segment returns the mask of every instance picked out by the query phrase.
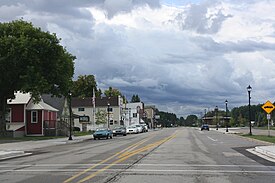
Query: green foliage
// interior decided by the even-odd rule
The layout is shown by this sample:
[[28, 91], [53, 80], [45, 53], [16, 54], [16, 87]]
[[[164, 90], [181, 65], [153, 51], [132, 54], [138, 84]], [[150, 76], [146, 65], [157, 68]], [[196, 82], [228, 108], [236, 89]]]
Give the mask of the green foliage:
[[141, 100], [138, 95], [133, 95], [131, 99], [131, 103], [140, 102]]
[[109, 89], [104, 91], [105, 96], [108, 97], [118, 96], [122, 96], [121, 92], [117, 89], [115, 88], [109, 87]]
[[43, 93], [49, 93], [57, 96], [64, 95], [66, 96], [72, 83], [72, 79], [74, 72], [74, 61], [75, 57], [69, 53], [60, 44], [60, 39], [57, 38], [55, 34], [51, 34], [43, 31], [39, 28], [34, 27], [31, 23], [26, 22], [22, 20], [18, 20], [7, 23], [0, 23], [0, 40], [1, 44], [0, 49], [0, 126], [0, 135], [3, 135], [5, 130], [5, 111], [7, 99], [14, 97], [14, 91], [30, 92], [36, 101], [40, 100], [39, 96]]
[[176, 115], [177, 114], [172, 113], [159, 111], [158, 114], [159, 116], [160, 114], [160, 118], [159, 123], [160, 124], [164, 127], [171, 127], [169, 126], [173, 125], [177, 124], [178, 119]]
[[188, 115], [185, 121], [185, 126], [194, 126], [194, 124], [196, 124], [198, 120], [198, 117], [195, 115]]
[[60, 41], [55, 34], [51, 34], [48, 32], [43, 32], [40, 28], [36, 28], [30, 23], [20, 20], [19, 20], [8, 23], [0, 23], [0, 40], [1, 44], [0, 51], [0, 79], [1, 97], [5, 97], [8, 98], [13, 97], [14, 91], [31, 92], [32, 96], [39, 100], [40, 93], [51, 93], [55, 95], [67, 94], [69, 89], [74, 71], [74, 65], [73, 60], [76, 58], [69, 53], [60, 45]]
[[73, 97], [81, 97], [79, 98], [92, 97], [93, 95], [93, 89], [95, 89], [95, 95], [97, 96], [101, 96], [101, 94], [102, 94], [100, 89], [97, 89], [97, 84], [94, 76], [92, 75], [79, 75], [77, 80], [75, 81], [73, 81], [72, 92]]
[[99, 110], [95, 115], [96, 117], [96, 123], [97, 125], [102, 124], [106, 124], [107, 122], [107, 112], [103, 110]]

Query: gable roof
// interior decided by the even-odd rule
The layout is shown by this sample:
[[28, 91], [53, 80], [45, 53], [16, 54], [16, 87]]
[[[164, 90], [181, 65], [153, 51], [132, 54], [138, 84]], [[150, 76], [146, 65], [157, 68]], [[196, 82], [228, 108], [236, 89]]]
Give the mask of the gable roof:
[[[96, 97], [95, 103], [96, 107], [106, 107], [108, 104], [109, 101], [110, 106], [119, 106], [118, 96], [113, 96], [115, 97]], [[72, 107], [93, 107], [92, 98], [93, 97], [81, 98], [73, 97], [72, 100]]]
[[58, 116], [61, 116], [62, 114], [63, 109], [65, 105], [65, 100], [67, 99], [63, 96], [61, 97], [57, 97], [53, 96], [53, 98], [51, 94], [43, 94], [41, 97], [45, 103], [49, 104], [50, 105], [58, 110]]
[[14, 93], [15, 97], [14, 99], [9, 99], [7, 100], [7, 104], [26, 104], [30, 101], [31, 97], [31, 94], [29, 93], [23, 93], [18, 91], [17, 93], [16, 91], [15, 95]]
[[58, 110], [51, 106], [47, 104], [42, 101], [38, 102], [40, 103], [36, 103], [30, 102], [26, 108], [28, 110], [44, 110], [55, 111], [57, 112]]

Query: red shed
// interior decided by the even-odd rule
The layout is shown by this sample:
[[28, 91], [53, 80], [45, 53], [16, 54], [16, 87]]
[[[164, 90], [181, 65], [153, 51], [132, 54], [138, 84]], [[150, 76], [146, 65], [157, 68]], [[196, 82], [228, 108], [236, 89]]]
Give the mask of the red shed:
[[45, 136], [45, 129], [56, 129], [57, 113], [58, 110], [47, 104], [42, 100], [38, 103], [34, 103], [29, 93], [22, 93], [18, 92], [14, 94], [16, 99], [8, 100], [8, 104], [9, 112], [7, 116], [7, 130], [11, 130], [14, 131], [14, 136], [31, 135]]

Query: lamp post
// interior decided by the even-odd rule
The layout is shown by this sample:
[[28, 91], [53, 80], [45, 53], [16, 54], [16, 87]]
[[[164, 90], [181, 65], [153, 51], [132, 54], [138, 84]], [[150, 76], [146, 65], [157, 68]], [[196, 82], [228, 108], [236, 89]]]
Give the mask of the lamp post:
[[250, 127], [249, 135], [252, 135], [251, 126], [251, 104], [250, 106], [251, 95], [252, 87], [249, 85], [247, 88], [249, 100], [249, 106], [248, 104], [249, 110], [249, 129]]
[[69, 92], [69, 119], [70, 117], [69, 124], [69, 139], [67, 140], [72, 140], [72, 107], [71, 106], [72, 94], [73, 93]]
[[110, 128], [110, 122], [109, 113], [110, 107], [110, 103], [108, 101], [107, 106], [107, 121], [108, 119], [107, 124], [108, 128]]
[[226, 132], [228, 132], [228, 126], [227, 113], [228, 109], [227, 106], [228, 102], [229, 101], [225, 100], [226, 110], [225, 120], [226, 124]]
[[218, 106], [215, 107], [216, 121], [216, 130], [218, 130]]

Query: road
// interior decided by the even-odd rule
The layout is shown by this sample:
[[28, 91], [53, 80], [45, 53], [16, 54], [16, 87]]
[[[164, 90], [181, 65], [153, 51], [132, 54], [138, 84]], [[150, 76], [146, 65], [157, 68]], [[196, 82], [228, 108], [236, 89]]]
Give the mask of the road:
[[247, 139], [230, 134], [225, 134], [214, 131], [203, 131], [193, 128], [171, 128], [134, 135], [128, 135], [125, 137], [117, 137], [107, 140], [90, 140], [79, 143], [54, 146], [45, 148], [36, 149], [34, 155], [2, 161], [0, 161], [0, 182], [21, 182], [25, 183], [44, 182], [62, 182], [66, 183], [73, 182], [96, 182], [125, 183], [156, 182], [160, 183], [183, 182], [204, 182], [215, 183], [240, 182], [244, 183], [269, 182], [275, 182], [275, 163], [269, 162], [249, 153], [246, 149], [263, 144], [258, 141], [245, 140]]

